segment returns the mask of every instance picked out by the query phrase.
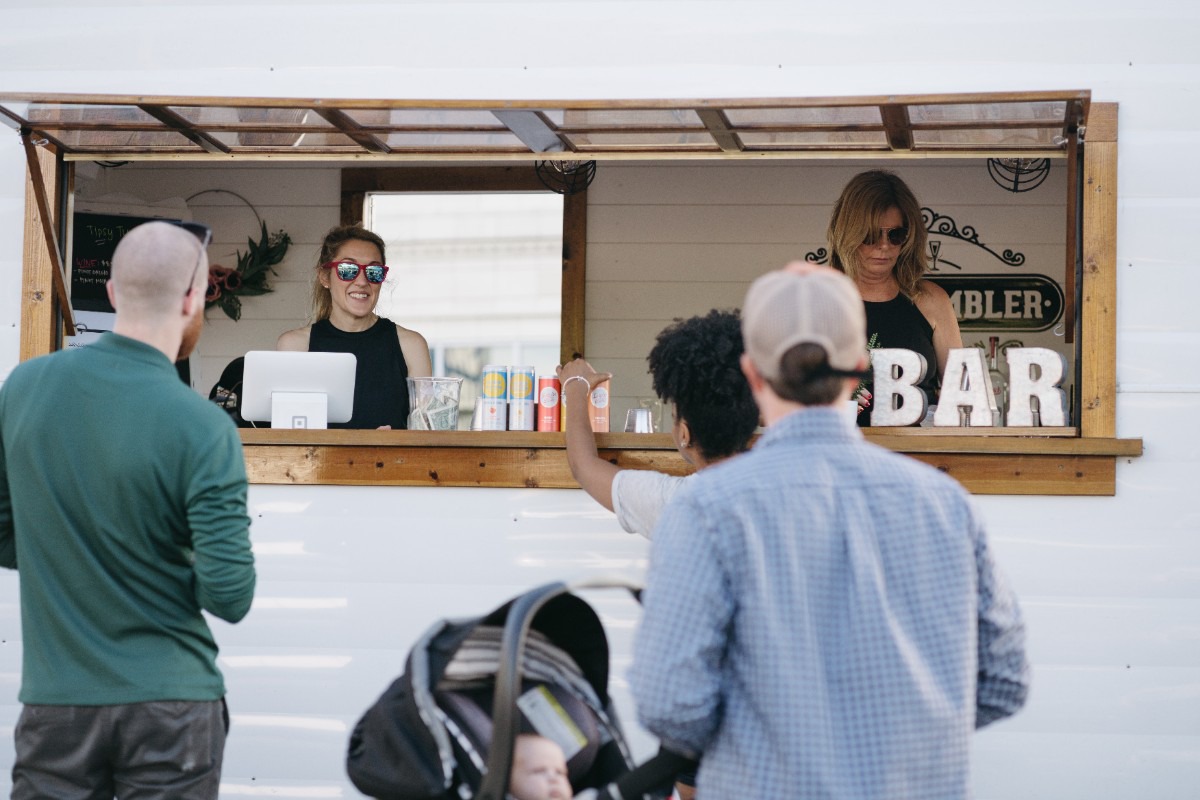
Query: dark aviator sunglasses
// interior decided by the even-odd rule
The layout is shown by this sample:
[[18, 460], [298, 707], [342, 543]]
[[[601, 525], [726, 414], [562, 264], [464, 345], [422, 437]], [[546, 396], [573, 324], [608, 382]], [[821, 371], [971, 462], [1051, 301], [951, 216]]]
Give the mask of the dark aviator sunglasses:
[[201, 223], [177, 220], [167, 220], [172, 224], [187, 231], [196, 237], [200, 245], [196, 263], [188, 282], [185, 297], [191, 292], [197, 274], [208, 246], [211, 242], [212, 236], [212, 231], [210, 227]]
[[340, 280], [346, 282], [353, 282], [360, 273], [364, 273], [367, 281], [373, 284], [381, 284], [386, 277], [389, 268], [385, 265], [372, 264], [368, 265], [362, 265], [353, 261], [346, 260], [337, 262], [327, 262], [320, 266], [325, 269], [333, 269]]
[[899, 227], [874, 229], [864, 238], [863, 245], [875, 246], [882, 238], [886, 237], [888, 243], [895, 246], [902, 246], [908, 240], [909, 232], [908, 227]]

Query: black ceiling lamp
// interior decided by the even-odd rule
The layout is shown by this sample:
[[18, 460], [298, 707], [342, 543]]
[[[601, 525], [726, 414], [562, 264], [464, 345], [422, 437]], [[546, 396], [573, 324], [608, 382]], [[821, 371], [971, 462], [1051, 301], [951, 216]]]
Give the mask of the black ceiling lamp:
[[[567, 149], [563, 140], [538, 111], [504, 109], [491, 111], [513, 134], [535, 153], [560, 153]], [[563, 195], [575, 194], [586, 190], [596, 175], [596, 164], [595, 160], [561, 160], [547, 159], [535, 161], [535, 171], [540, 181], [550, 190]]]
[[572, 195], [587, 189], [596, 175], [597, 164], [595, 160], [581, 161], [543, 160], [535, 162], [535, 171], [542, 183], [550, 190], [563, 195]]
[[994, 158], [986, 160], [989, 175], [998, 186], [1014, 193], [1026, 192], [1036, 188], [1044, 182], [1049, 173], [1051, 165], [1048, 158], [1029, 159], [1023, 158]]

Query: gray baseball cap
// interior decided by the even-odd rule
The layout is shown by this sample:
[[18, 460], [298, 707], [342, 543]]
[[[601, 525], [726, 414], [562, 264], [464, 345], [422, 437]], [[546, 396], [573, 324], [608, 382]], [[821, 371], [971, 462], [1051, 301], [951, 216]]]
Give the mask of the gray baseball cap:
[[824, 348], [830, 368], [842, 371], [855, 371], [867, 353], [865, 312], [862, 300], [853, 281], [843, 274], [832, 269], [824, 268], [801, 274], [784, 270], [770, 272], [754, 281], [747, 292], [742, 311], [742, 325], [746, 351], [761, 375], [770, 380], [779, 379], [782, 356], [794, 346], [804, 343], [817, 344]]

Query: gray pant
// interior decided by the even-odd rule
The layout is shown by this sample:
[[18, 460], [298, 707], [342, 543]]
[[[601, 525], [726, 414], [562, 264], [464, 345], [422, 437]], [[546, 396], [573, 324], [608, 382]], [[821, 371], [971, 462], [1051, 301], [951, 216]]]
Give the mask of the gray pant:
[[24, 705], [15, 730], [16, 760], [13, 769], [12, 799], [53, 798], [60, 800], [147, 800], [154, 798], [181, 800], [217, 798], [228, 719], [224, 700], [208, 702], [166, 701], [104, 706], [72, 706]]

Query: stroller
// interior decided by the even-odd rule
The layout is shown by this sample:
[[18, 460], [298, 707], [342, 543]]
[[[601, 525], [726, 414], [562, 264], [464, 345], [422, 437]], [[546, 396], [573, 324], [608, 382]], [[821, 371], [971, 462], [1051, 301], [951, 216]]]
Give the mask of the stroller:
[[618, 580], [575, 584], [553, 583], [524, 593], [484, 617], [436, 622], [412, 647], [403, 673], [364, 714], [352, 732], [347, 755], [347, 772], [354, 785], [366, 795], [384, 800], [503, 800], [507, 795], [514, 741], [519, 733], [538, 733], [563, 746], [572, 789], [597, 798], [661, 798], [669, 794], [674, 776], [695, 763], [665, 750], [635, 770], [623, 734], [607, 692], [609, 665], [608, 642], [597, 614], [571, 589], [620, 588], [639, 596], [641, 588]]

